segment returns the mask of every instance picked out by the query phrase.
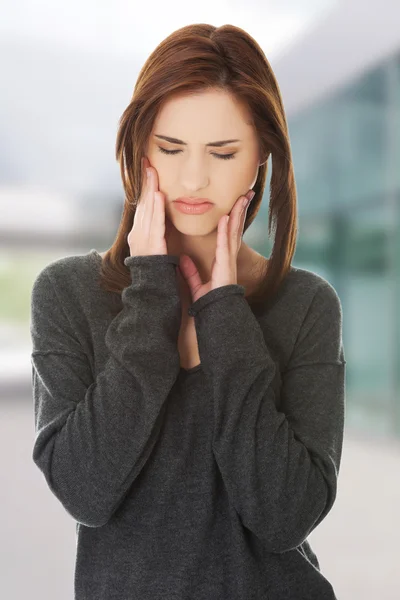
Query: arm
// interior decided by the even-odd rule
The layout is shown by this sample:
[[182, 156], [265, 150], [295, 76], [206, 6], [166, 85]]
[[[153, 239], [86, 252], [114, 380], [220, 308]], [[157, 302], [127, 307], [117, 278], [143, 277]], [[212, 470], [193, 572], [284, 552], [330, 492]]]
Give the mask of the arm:
[[32, 376], [36, 433], [33, 450], [33, 460], [42, 472], [51, 490], [75, 520], [91, 527], [103, 526], [119, 506], [145, 464], [156, 442], [161, 426], [167, 398], [179, 372], [180, 364], [177, 343], [181, 317], [181, 311], [175, 271], [179, 258], [166, 255], [126, 257], [125, 264], [131, 269], [132, 284], [122, 291], [123, 308], [111, 322], [106, 333], [105, 342], [109, 352], [109, 358], [103, 370], [94, 379], [88, 359], [75, 335], [64, 309], [69, 300], [59, 296], [46, 267], [35, 280], [31, 297]]
[[340, 301], [333, 287], [325, 281], [318, 288], [301, 327], [290, 361], [283, 375], [280, 399], [276, 398], [272, 384], [276, 369], [258, 323], [244, 297], [244, 288], [235, 284], [214, 289], [191, 305], [191, 312], [195, 317], [201, 360], [213, 390], [215, 425], [213, 443], [213, 451], [229, 497], [243, 524], [264, 542], [267, 552], [285, 552], [300, 545], [329, 512], [335, 500], [342, 448], [345, 406], [345, 364], [341, 337], [342, 317]]

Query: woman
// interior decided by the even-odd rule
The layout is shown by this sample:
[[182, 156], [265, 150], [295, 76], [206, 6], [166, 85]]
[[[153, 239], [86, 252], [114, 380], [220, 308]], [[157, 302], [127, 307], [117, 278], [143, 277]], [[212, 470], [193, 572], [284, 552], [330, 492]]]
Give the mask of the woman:
[[[54, 494], [77, 523], [75, 600], [241, 599], [308, 600], [335, 599], [333, 587], [323, 574], [307, 537], [327, 515], [335, 502], [342, 450], [345, 409], [345, 362], [342, 338], [342, 309], [337, 293], [325, 279], [309, 271], [292, 267], [297, 230], [296, 194], [287, 125], [278, 86], [267, 59], [255, 41], [239, 27], [198, 24], [178, 29], [157, 47], [140, 72], [132, 99], [121, 119], [116, 148], [126, 197], [116, 241], [104, 256], [92, 249], [87, 255], [62, 258], [45, 267], [36, 278], [32, 292], [32, 370], [36, 433], [33, 458]], [[254, 219], [262, 201], [269, 155], [273, 159], [269, 228], [275, 220], [274, 247], [268, 260], [240, 240]], [[178, 199], [210, 201], [204, 208], [183, 205]], [[247, 208], [243, 204], [244, 196], [250, 197], [255, 193]]]

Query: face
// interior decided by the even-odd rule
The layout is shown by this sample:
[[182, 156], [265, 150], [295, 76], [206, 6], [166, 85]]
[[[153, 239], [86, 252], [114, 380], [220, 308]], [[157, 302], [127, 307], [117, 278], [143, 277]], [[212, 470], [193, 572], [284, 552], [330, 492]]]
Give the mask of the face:
[[[191, 95], [182, 95], [173, 97], [164, 103], [157, 116], [147, 145], [146, 156], [158, 174], [160, 191], [165, 195], [166, 216], [181, 233], [189, 235], [205, 235], [215, 230], [221, 217], [229, 213], [240, 196], [246, 194], [255, 184], [260, 163], [258, 139], [253, 125], [249, 124], [250, 116], [245, 108], [226, 92], [218, 91], [209, 91]], [[184, 214], [177, 210], [174, 200], [185, 196], [209, 199], [213, 204], [212, 208], [203, 214], [193, 215]], [[207, 146], [207, 144], [227, 140], [239, 140], [218, 146]], [[157, 136], [163, 136], [177, 139], [183, 143], [168, 141]]]

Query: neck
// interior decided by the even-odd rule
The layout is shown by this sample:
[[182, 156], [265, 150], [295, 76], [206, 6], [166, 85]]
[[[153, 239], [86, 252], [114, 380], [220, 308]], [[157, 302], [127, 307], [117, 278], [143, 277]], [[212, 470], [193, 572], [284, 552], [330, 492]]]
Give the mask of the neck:
[[[217, 241], [217, 231], [204, 235], [189, 235], [183, 234], [170, 224], [166, 231], [166, 238], [168, 254], [180, 256], [182, 254], [188, 254], [197, 267], [203, 282], [211, 280], [212, 266], [215, 256]], [[250, 261], [250, 248], [242, 241], [237, 258], [237, 265], [238, 283], [240, 283], [239, 278], [242, 279], [242, 273], [245, 273]]]

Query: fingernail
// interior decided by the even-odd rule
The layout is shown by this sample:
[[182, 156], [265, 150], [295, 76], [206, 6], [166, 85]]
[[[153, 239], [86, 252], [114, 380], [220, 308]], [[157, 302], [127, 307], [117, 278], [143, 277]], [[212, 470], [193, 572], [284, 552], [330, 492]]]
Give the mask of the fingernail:
[[150, 178], [151, 173], [151, 169], [150, 168], [146, 168], [147, 177]]
[[255, 195], [255, 191], [253, 189], [249, 194], [248, 196], [249, 200], [249, 202], [252, 200]]

